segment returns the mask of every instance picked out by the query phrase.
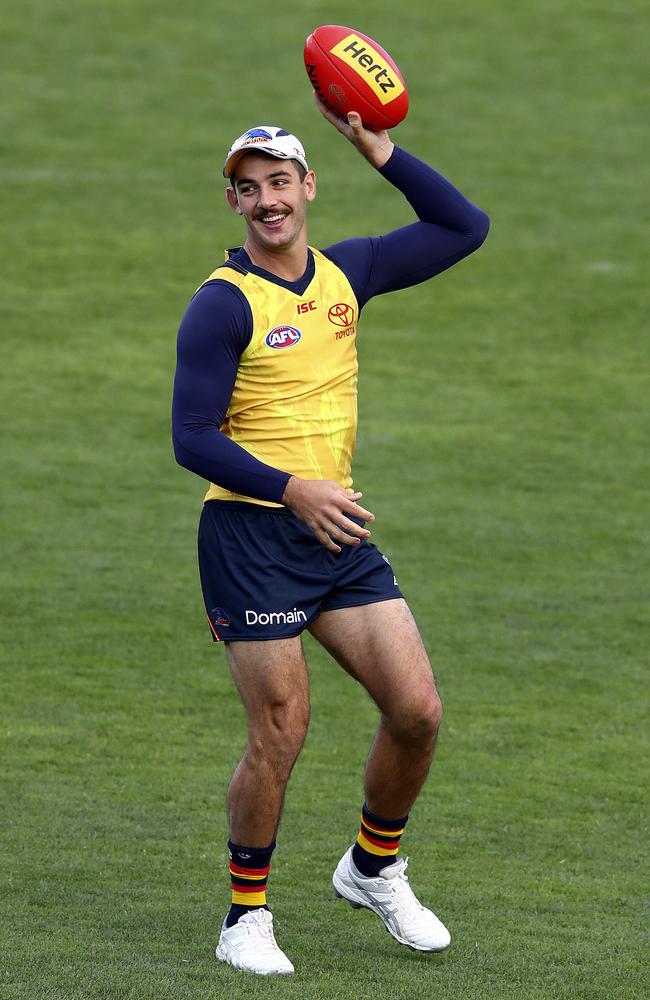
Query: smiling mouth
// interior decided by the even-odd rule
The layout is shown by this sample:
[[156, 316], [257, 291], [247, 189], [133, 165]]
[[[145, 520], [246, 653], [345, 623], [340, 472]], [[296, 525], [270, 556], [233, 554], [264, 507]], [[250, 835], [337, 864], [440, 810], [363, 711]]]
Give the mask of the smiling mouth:
[[261, 222], [265, 227], [274, 228], [279, 228], [285, 220], [286, 214], [276, 213], [274, 214], [270, 214], [259, 217], [257, 221]]

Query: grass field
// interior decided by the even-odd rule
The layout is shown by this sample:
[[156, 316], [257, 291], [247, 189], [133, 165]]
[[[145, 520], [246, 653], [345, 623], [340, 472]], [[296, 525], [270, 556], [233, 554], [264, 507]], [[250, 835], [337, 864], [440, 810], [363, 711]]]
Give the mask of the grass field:
[[[647, 997], [647, 817], [642, 768], [647, 732], [647, 292], [647, 141], [642, 76], [647, 54], [641, 1], [411, 3], [266, 5], [172, 4], [167, 0], [26, 0], [3, 13], [0, 124], [3, 239], [2, 267], [4, 472], [2, 770], [2, 1000], [212, 1000], [227, 998], [518, 1000], [626, 1000]], [[313, 723], [290, 790], [270, 891], [279, 938], [298, 970], [292, 981], [259, 981], [218, 966], [212, 950], [227, 903], [223, 802], [228, 779], [245, 740], [243, 716], [219, 650], [209, 642], [195, 568], [195, 534], [203, 484], [173, 464], [168, 427], [176, 328], [192, 290], [241, 234], [222, 202], [220, 171], [225, 148], [248, 124], [272, 122], [299, 132], [320, 178], [309, 234], [318, 246], [351, 235], [382, 232], [411, 218], [407, 206], [314, 111], [301, 62], [301, 43], [315, 24], [351, 23], [387, 45], [408, 78], [412, 112], [394, 138], [447, 174], [492, 217], [492, 232], [482, 252], [424, 287], [379, 299], [367, 308], [360, 338], [360, 423], [355, 477], [377, 518], [376, 537], [390, 557], [423, 631], [447, 708], [438, 757], [405, 839], [413, 884], [450, 926], [455, 946], [441, 957], [400, 950], [371, 914], [354, 912], [330, 899], [330, 871], [354, 834], [362, 795], [361, 773], [376, 714], [362, 692], [307, 639], [313, 686]], [[301, 884], [308, 863], [313, 895]]]

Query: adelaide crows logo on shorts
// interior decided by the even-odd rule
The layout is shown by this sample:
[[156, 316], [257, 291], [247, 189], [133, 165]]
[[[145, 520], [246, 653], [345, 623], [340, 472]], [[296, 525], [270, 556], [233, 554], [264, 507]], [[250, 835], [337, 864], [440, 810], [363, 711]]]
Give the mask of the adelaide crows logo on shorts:
[[270, 347], [274, 349], [282, 349], [294, 346], [300, 341], [302, 335], [299, 330], [291, 326], [283, 325], [275, 328], [268, 333], [265, 339], [265, 343]]
[[231, 623], [229, 618], [221, 608], [215, 608], [209, 613], [215, 627], [229, 627]]

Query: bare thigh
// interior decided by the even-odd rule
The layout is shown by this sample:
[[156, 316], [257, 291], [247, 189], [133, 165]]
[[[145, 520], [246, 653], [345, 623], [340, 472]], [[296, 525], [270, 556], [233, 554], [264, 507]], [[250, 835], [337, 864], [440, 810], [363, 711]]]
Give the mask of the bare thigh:
[[405, 601], [401, 598], [367, 605], [324, 612], [310, 627], [310, 631], [346, 671], [364, 686], [384, 715], [390, 717], [415, 705], [439, 700], [429, 659], [413, 616]]
[[254, 725], [265, 720], [271, 722], [273, 714], [292, 705], [296, 708], [308, 706], [309, 700], [308, 674], [300, 637], [254, 642], [233, 641], [226, 644], [226, 656], [232, 676], [246, 710], [250, 724]]

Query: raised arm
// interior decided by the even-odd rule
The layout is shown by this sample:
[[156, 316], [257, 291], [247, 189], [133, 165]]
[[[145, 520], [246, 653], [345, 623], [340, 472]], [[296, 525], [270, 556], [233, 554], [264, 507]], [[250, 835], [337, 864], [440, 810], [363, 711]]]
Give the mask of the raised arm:
[[406, 197], [420, 221], [381, 236], [347, 240], [325, 249], [325, 254], [342, 268], [350, 280], [361, 306], [375, 295], [417, 284], [443, 271], [474, 251], [483, 243], [489, 228], [489, 218], [437, 171], [391, 142], [387, 132], [374, 133], [364, 128], [358, 115], [350, 113], [346, 124], [318, 103], [322, 114], [350, 140], [371, 164]]

